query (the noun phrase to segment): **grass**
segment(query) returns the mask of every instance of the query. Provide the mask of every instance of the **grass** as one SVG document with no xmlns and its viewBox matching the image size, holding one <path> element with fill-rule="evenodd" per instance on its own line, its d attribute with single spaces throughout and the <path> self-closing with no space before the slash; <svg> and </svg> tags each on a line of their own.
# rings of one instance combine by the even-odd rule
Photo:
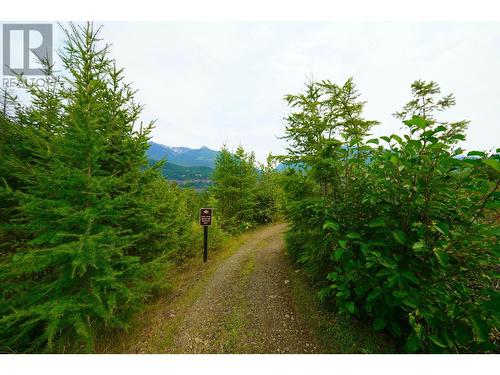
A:
<svg viewBox="0 0 500 375">
<path fill-rule="evenodd" d="M 244 314 L 246 310 L 246 306 L 245 302 L 242 298 L 238 304 L 234 306 L 231 314 L 229 315 L 224 323 L 225 331 L 221 339 L 223 351 L 225 353 L 234 353 L 239 340 L 241 331 L 245 324 L 244 319 Z"/>
<path fill-rule="evenodd" d="M 396 353 L 395 344 L 386 336 L 380 333 L 374 332 L 370 324 L 356 320 L 352 318 L 329 311 L 325 307 L 320 305 L 316 297 L 316 292 L 309 282 L 307 278 L 302 270 L 292 270 L 289 275 L 291 283 L 294 301 L 298 310 L 306 320 L 315 335 L 320 341 L 322 348 L 322 352 L 327 353 Z"/>
<path fill-rule="evenodd" d="M 241 274 L 243 277 L 247 277 L 252 273 L 255 268 L 255 258 L 251 257 L 249 257 L 245 262 L 241 270 Z"/>
<path fill-rule="evenodd" d="M 240 336 L 245 325 L 245 313 L 247 309 L 246 299 L 241 295 L 239 299 L 234 305 L 232 312 L 224 323 L 225 329 L 225 333 L 222 337 L 222 346 L 224 353 L 235 353 L 237 350 L 241 352 L 242 348 L 238 348 L 237 345 L 240 344 Z M 255 268 L 256 262 L 254 257 L 250 256 L 245 262 L 240 271 L 241 277 L 240 282 L 243 290 L 244 290 L 249 281 L 250 276 L 253 272 Z"/>
</svg>

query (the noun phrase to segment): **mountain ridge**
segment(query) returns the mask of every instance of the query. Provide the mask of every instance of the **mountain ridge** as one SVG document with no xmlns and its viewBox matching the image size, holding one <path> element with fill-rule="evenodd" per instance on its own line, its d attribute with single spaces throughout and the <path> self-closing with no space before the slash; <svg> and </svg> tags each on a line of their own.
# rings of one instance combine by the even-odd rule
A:
<svg viewBox="0 0 500 375">
<path fill-rule="evenodd" d="M 220 151 L 213 150 L 205 146 L 195 149 L 187 147 L 174 147 L 165 145 L 150 141 L 149 144 L 149 148 L 147 152 L 148 158 L 155 161 L 166 159 L 168 163 L 174 164 L 185 167 L 208 167 L 213 169 L 215 166 L 215 160 Z"/>
</svg>

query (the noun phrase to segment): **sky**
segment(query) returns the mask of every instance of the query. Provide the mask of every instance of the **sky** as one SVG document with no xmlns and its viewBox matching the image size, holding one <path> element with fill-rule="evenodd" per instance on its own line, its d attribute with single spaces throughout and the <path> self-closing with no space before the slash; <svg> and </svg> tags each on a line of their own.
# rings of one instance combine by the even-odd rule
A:
<svg viewBox="0 0 500 375">
<path fill-rule="evenodd" d="M 240 143 L 247 149 L 255 151 L 258 160 L 264 161 L 269 152 L 280 154 L 284 152 L 284 141 L 278 138 L 284 134 L 284 118 L 290 111 L 283 99 L 286 94 L 301 92 L 310 76 L 316 80 L 328 79 L 340 84 L 352 76 L 365 103 L 365 117 L 381 122 L 372 132 L 376 136 L 391 134 L 402 129 L 401 123 L 391 115 L 410 100 L 410 85 L 415 79 L 433 80 L 440 84 L 443 94 L 454 93 L 458 105 L 438 118 L 445 120 L 471 120 L 466 141 L 461 145 L 467 149 L 489 150 L 500 146 L 500 23 L 442 22 L 204 22 L 104 22 L 100 37 L 111 44 L 111 55 L 124 70 L 125 79 L 138 91 L 136 99 L 145 106 L 141 117 L 145 121 L 157 120 L 152 141 L 171 146 L 206 147 L 218 150 L 224 143 L 234 150 Z M 60 33 L 55 44 L 61 44 Z"/>
</svg>

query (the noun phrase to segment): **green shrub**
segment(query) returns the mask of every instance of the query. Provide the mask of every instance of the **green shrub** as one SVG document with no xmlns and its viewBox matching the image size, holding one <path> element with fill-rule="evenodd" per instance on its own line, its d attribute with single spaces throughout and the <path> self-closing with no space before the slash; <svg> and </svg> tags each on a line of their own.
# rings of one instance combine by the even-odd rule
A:
<svg viewBox="0 0 500 375">
<path fill-rule="evenodd" d="M 403 350 L 410 352 L 497 352 L 500 303 L 498 290 L 494 286 L 498 279 L 498 216 L 499 156 L 473 151 L 464 158 L 463 151 L 453 147 L 456 142 L 464 139 L 465 122 L 450 123 L 438 122 L 431 115 L 436 110 L 442 110 L 454 104 L 453 97 L 435 98 L 439 90 L 437 84 L 418 81 L 412 86 L 415 97 L 399 115 L 406 126 L 406 133 L 362 142 L 368 133 L 360 130 L 362 103 L 355 103 L 356 94 L 345 100 L 346 85 L 312 84 L 308 92 L 316 95 L 289 97 L 294 104 L 299 97 L 304 103 L 315 103 L 318 107 L 311 116 L 312 104 L 291 115 L 287 134 L 290 140 L 314 139 L 319 141 L 288 156 L 295 162 L 300 161 L 308 167 L 300 172 L 291 172 L 284 185 L 287 216 L 291 224 L 287 237 L 288 249 L 297 261 L 303 264 L 322 287 L 319 296 L 324 302 L 332 304 L 341 312 L 360 317 L 373 319 L 374 330 L 385 330 L 398 338 Z M 320 129 L 321 137 L 307 138 L 304 134 L 314 133 L 312 129 Z M 338 140 L 334 136 L 322 138 L 326 134 L 337 134 Z M 335 121 L 327 122 L 335 115 Z"/>
</svg>

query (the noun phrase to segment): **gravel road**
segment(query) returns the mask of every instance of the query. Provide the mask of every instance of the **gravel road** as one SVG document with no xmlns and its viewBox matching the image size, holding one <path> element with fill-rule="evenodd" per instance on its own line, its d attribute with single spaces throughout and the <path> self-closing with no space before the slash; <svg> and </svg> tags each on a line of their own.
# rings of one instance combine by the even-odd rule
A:
<svg viewBox="0 0 500 375">
<path fill-rule="evenodd" d="M 313 353 L 319 351 L 319 347 L 306 323 L 297 312 L 293 302 L 290 282 L 287 277 L 292 270 L 284 250 L 283 233 L 286 227 L 282 223 L 259 229 L 230 257 L 219 264 L 205 285 L 202 292 L 186 313 L 173 339 L 173 345 L 169 351 L 176 353 Z"/>
</svg>

